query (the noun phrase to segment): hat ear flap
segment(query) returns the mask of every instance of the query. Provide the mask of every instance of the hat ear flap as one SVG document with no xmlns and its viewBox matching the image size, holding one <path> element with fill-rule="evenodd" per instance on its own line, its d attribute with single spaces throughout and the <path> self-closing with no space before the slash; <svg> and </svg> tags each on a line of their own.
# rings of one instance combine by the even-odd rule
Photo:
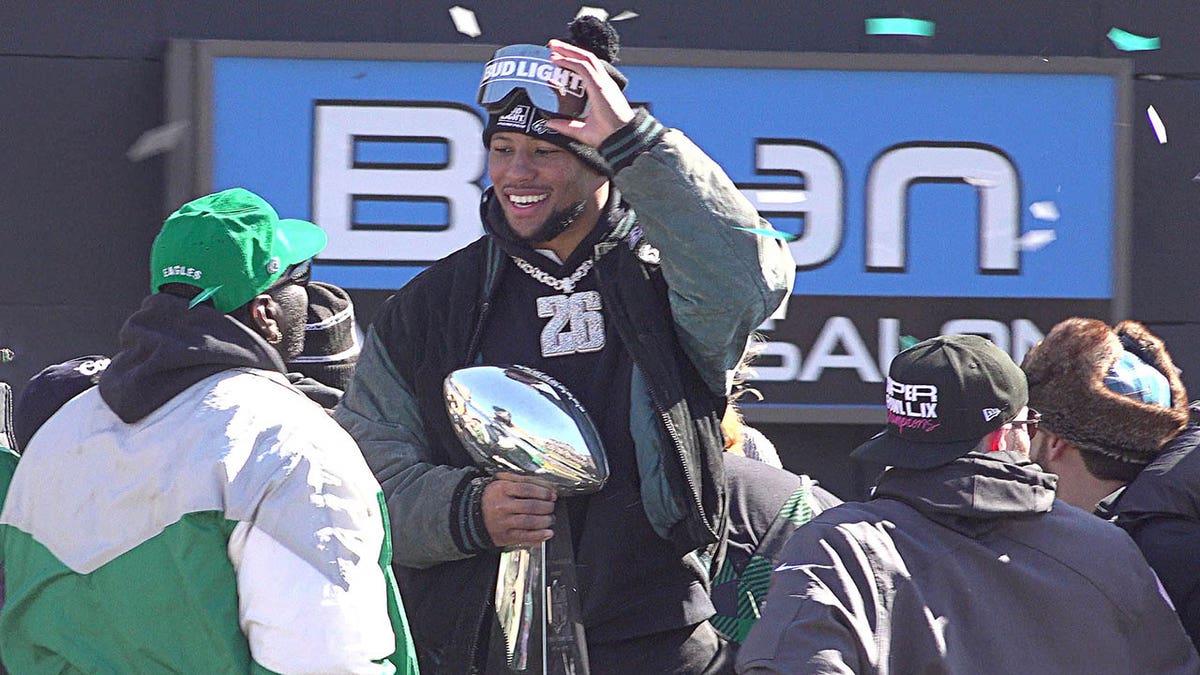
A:
<svg viewBox="0 0 1200 675">
<path fill-rule="evenodd" d="M 1182 382 L 1179 369 L 1175 365 L 1162 340 L 1148 331 L 1144 325 L 1136 321 L 1126 320 L 1118 324 L 1115 330 L 1124 348 L 1134 354 L 1164 375 L 1169 383 L 1171 392 L 1171 409 L 1178 411 L 1186 421 L 1188 400 L 1186 389 Z"/>
</svg>

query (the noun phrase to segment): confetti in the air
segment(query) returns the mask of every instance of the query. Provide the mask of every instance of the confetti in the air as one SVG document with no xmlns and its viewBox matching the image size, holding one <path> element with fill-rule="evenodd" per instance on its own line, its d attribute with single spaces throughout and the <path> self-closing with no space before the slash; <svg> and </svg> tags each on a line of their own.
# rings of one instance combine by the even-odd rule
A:
<svg viewBox="0 0 1200 675">
<path fill-rule="evenodd" d="M 459 6 L 455 6 L 448 9 L 456 30 L 461 33 L 470 37 L 477 37 L 482 34 L 475 13 L 471 10 Z"/>
<path fill-rule="evenodd" d="M 609 19 L 610 22 L 622 21 L 636 18 L 640 15 L 634 11 L 625 10 L 614 16 Z"/>
<path fill-rule="evenodd" d="M 866 34 L 871 35 L 904 35 L 926 37 L 933 37 L 935 30 L 935 22 L 927 20 L 897 17 L 890 17 L 886 18 L 869 18 L 865 20 Z"/>
<path fill-rule="evenodd" d="M 755 190 L 755 197 L 759 203 L 768 204 L 787 204 L 800 203 L 806 201 L 806 192 L 802 190 Z"/>
<path fill-rule="evenodd" d="M 603 21 L 608 19 L 609 13 L 603 8 L 587 6 L 581 6 L 575 17 L 577 19 L 583 16 L 594 16 Z"/>
<path fill-rule="evenodd" d="M 1038 230 L 1031 230 L 1025 233 L 1018 239 L 1017 246 L 1019 250 L 1032 251 L 1038 251 L 1056 240 L 1056 232 L 1052 229 L 1040 229 Z"/>
<path fill-rule="evenodd" d="M 1160 144 L 1167 144 L 1167 132 L 1164 123 L 1153 105 L 1147 107 L 1147 114 L 1152 127 Z"/>
<path fill-rule="evenodd" d="M 137 162 L 152 156 L 167 152 L 174 148 L 183 140 L 185 132 L 189 124 L 187 120 L 179 120 L 151 129 L 143 133 L 126 152 L 127 158 L 131 161 Z"/>
<path fill-rule="evenodd" d="M 1108 38 L 1117 49 L 1124 51 L 1143 51 L 1160 49 L 1161 41 L 1159 37 L 1147 37 L 1141 36 L 1113 27 L 1107 34 Z"/>
<path fill-rule="evenodd" d="M 794 234 L 771 229 L 761 228 L 756 228 L 738 227 L 736 226 L 732 229 L 735 229 L 773 238 L 779 239 L 790 242 L 799 240 L 799 235 Z"/>
<path fill-rule="evenodd" d="M 1060 212 L 1054 201 L 1039 201 L 1031 204 L 1029 209 L 1034 218 L 1041 220 L 1052 221 L 1057 221 L 1060 217 Z"/>
<path fill-rule="evenodd" d="M 990 179 L 974 177 L 965 177 L 961 180 L 968 184 L 978 188 L 990 188 L 995 186 L 996 182 Z"/>
<path fill-rule="evenodd" d="M 1200 182 L 1200 173 L 1197 174 L 1197 175 L 1192 178 L 1192 181 L 1195 182 Z"/>
</svg>

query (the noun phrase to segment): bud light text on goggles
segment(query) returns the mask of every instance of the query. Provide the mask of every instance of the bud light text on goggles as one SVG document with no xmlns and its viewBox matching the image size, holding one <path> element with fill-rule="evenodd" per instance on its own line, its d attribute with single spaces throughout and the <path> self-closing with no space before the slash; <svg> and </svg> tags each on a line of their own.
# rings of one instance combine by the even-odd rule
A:
<svg viewBox="0 0 1200 675">
<path fill-rule="evenodd" d="M 530 44 L 517 44 L 499 49 L 485 67 L 478 91 L 477 102 L 490 112 L 499 112 L 507 107 L 515 93 L 520 91 L 526 94 L 533 106 L 547 114 L 558 117 L 579 118 L 586 116 L 588 111 L 586 87 L 580 75 L 551 63 L 549 48 Z"/>
</svg>

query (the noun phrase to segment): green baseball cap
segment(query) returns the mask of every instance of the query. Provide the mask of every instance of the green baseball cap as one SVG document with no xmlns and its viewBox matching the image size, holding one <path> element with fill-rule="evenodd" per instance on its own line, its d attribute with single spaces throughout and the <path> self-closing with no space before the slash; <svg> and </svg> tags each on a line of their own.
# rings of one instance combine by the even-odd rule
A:
<svg viewBox="0 0 1200 675">
<path fill-rule="evenodd" d="M 154 242 L 151 253 L 151 292 L 156 294 L 165 283 L 184 283 L 204 290 L 192 300 L 190 307 L 211 298 L 216 309 L 224 314 L 232 311 L 270 288 L 289 267 L 312 258 L 326 246 L 327 236 L 317 225 L 303 220 L 280 219 L 274 208 L 258 195 L 242 188 L 232 188 L 188 202 L 167 218 Z"/>
</svg>

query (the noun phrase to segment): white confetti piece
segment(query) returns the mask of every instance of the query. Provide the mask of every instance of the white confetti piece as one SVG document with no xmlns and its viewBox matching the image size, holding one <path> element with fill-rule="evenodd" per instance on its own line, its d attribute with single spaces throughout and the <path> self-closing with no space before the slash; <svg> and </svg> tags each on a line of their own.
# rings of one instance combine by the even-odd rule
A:
<svg viewBox="0 0 1200 675">
<path fill-rule="evenodd" d="M 800 203 L 806 201 L 806 192 L 802 190 L 755 190 L 755 196 L 758 202 L 764 204 L 785 204 Z"/>
<path fill-rule="evenodd" d="M 152 156 L 167 152 L 174 148 L 183 140 L 185 132 L 190 123 L 186 120 L 179 120 L 145 131 L 129 148 L 126 153 L 126 157 L 131 161 L 137 162 Z"/>
<path fill-rule="evenodd" d="M 1163 144 L 1167 143 L 1167 134 L 1165 126 L 1153 105 L 1147 107 L 1147 114 L 1151 125 L 1157 137 L 1159 143 Z"/>
<path fill-rule="evenodd" d="M 1017 241 L 1017 246 L 1019 250 L 1032 251 L 1038 251 L 1046 246 L 1056 240 L 1056 232 L 1052 229 L 1042 229 L 1038 230 L 1031 230 L 1023 234 Z"/>
<path fill-rule="evenodd" d="M 603 21 L 608 19 L 609 13 L 603 8 L 587 6 L 581 6 L 575 17 L 577 19 L 583 16 L 594 16 Z"/>
<path fill-rule="evenodd" d="M 997 183 L 993 180 L 984 178 L 972 177 L 964 177 L 963 181 L 970 185 L 979 188 L 987 188 L 994 187 Z"/>
<path fill-rule="evenodd" d="M 631 11 L 627 10 L 621 12 L 615 16 L 612 17 L 608 20 L 611 22 L 622 21 L 636 18 L 640 15 L 638 13 Z"/>
<path fill-rule="evenodd" d="M 1041 220 L 1052 221 L 1057 221 L 1060 217 L 1060 212 L 1054 201 L 1039 201 L 1031 204 L 1029 209 L 1034 218 Z"/>
<path fill-rule="evenodd" d="M 477 37 L 482 34 L 475 14 L 472 10 L 467 9 L 460 6 L 455 6 L 448 9 L 456 30 L 460 33 L 472 37 Z"/>
<path fill-rule="evenodd" d="M 1200 182 L 1200 173 L 1197 174 L 1197 175 L 1192 178 L 1192 181 L 1195 182 Z"/>
</svg>

